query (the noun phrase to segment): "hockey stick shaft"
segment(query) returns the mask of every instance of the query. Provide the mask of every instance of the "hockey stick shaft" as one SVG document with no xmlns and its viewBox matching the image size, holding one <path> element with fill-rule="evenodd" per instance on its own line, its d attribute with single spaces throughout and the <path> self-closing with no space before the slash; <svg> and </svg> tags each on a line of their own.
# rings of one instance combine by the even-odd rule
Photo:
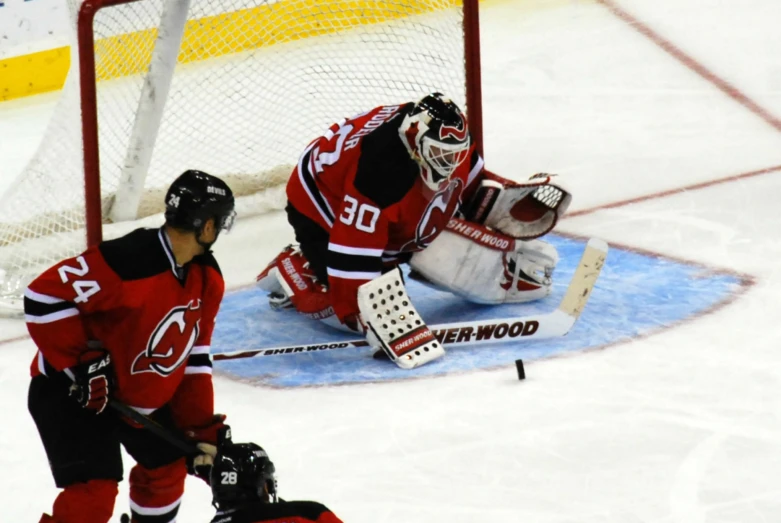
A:
<svg viewBox="0 0 781 523">
<path fill-rule="evenodd" d="M 597 239 L 590 239 L 561 302 L 557 309 L 550 313 L 503 319 L 497 319 L 430 325 L 429 328 L 446 347 L 528 341 L 559 337 L 566 335 L 577 321 L 587 302 L 604 264 L 608 250 L 607 242 Z M 368 346 L 363 338 L 344 341 L 257 349 L 215 354 L 214 361 L 238 359 L 260 356 L 277 356 L 335 350 Z"/>
<path fill-rule="evenodd" d="M 149 417 L 139 412 L 118 400 L 109 397 L 108 402 L 108 406 L 127 418 L 133 421 L 155 435 L 182 451 L 187 455 L 197 455 L 201 453 L 195 445 L 177 436 L 170 430 Z M 66 370 L 70 379 L 74 379 L 73 374 Z"/>
<path fill-rule="evenodd" d="M 194 444 L 188 442 L 174 434 L 171 430 L 163 426 L 147 416 L 137 411 L 125 404 L 114 399 L 109 399 L 108 405 L 120 414 L 130 419 L 140 425 L 145 429 L 172 445 L 183 452 L 187 455 L 197 455 L 201 453 Z"/>
<path fill-rule="evenodd" d="M 514 341 L 549 338 L 564 336 L 575 320 L 560 314 L 555 311 L 548 314 L 524 317 L 431 325 L 430 329 L 439 340 L 447 347 Z M 259 356 L 277 356 L 364 347 L 370 345 L 363 339 L 348 340 L 306 345 L 293 345 L 213 354 L 213 360 L 219 361 L 248 358 Z"/>
</svg>

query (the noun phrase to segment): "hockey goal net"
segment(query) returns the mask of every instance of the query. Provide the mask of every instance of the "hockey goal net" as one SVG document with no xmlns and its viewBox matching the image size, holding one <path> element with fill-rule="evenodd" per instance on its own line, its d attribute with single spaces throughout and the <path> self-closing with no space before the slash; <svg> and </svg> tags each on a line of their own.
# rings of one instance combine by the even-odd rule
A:
<svg viewBox="0 0 781 523">
<path fill-rule="evenodd" d="M 372 107 L 414 100 L 431 91 L 443 91 L 466 109 L 478 142 L 480 138 L 479 58 L 477 0 L 136 0 L 68 0 L 74 28 L 70 72 L 53 116 L 37 153 L 9 190 L 0 197 L 0 304 L 18 308 L 25 286 L 44 268 L 101 240 L 121 235 L 139 226 L 159 226 L 165 188 L 185 169 L 198 169 L 224 178 L 240 197 L 237 207 L 240 217 L 283 206 L 285 182 L 302 149 L 333 122 Z"/>
</svg>

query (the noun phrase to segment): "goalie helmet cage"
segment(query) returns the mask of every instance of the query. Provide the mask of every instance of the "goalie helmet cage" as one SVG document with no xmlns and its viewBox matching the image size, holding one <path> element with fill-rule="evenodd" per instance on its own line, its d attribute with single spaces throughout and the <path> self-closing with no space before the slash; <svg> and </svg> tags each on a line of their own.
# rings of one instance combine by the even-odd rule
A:
<svg viewBox="0 0 781 523">
<path fill-rule="evenodd" d="M 338 120 L 379 105 L 413 101 L 432 91 L 442 91 L 466 110 L 474 140 L 482 153 L 482 126 L 478 0 L 68 0 L 76 41 L 71 47 L 71 70 L 40 147 L 22 174 L 0 199 L 0 305 L 18 310 L 25 285 L 46 267 L 100 242 L 142 226 L 160 226 L 165 189 L 185 169 L 199 169 L 224 178 L 238 196 L 237 211 L 244 216 L 284 207 L 284 183 L 304 146 Z"/>
</svg>

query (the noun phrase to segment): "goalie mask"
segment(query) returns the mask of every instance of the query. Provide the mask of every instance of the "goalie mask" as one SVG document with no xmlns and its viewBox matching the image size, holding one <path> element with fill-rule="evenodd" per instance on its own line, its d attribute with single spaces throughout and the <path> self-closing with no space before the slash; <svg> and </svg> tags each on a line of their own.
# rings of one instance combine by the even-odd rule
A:
<svg viewBox="0 0 781 523">
<path fill-rule="evenodd" d="M 421 166 L 421 175 L 426 185 L 436 192 L 466 158 L 470 145 L 470 138 L 465 117 L 457 105 L 440 93 L 434 93 L 426 96 L 416 103 L 410 113 L 406 115 L 399 130 L 402 140 L 411 156 Z"/>
</svg>

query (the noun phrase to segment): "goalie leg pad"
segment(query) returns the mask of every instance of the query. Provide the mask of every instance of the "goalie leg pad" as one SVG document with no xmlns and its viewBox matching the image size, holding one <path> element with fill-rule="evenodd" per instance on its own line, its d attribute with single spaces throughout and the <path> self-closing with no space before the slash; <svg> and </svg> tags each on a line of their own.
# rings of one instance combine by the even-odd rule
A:
<svg viewBox="0 0 781 523">
<path fill-rule="evenodd" d="M 398 366 L 404 369 L 412 369 L 445 355 L 444 348 L 424 322 L 412 304 L 404 286 L 400 270 L 398 268 L 360 286 L 358 290 L 358 303 L 362 321 L 366 328 L 367 341 L 374 348 L 383 350 Z"/>
<path fill-rule="evenodd" d="M 421 277 L 440 289 L 446 290 L 475 303 L 493 304 L 525 302 L 544 298 L 550 293 L 552 282 L 552 273 L 558 261 L 558 254 L 553 246 L 541 240 L 524 241 L 515 239 L 477 224 L 458 219 L 451 219 L 446 228 L 426 249 L 413 255 L 410 264 L 417 278 Z"/>
</svg>

